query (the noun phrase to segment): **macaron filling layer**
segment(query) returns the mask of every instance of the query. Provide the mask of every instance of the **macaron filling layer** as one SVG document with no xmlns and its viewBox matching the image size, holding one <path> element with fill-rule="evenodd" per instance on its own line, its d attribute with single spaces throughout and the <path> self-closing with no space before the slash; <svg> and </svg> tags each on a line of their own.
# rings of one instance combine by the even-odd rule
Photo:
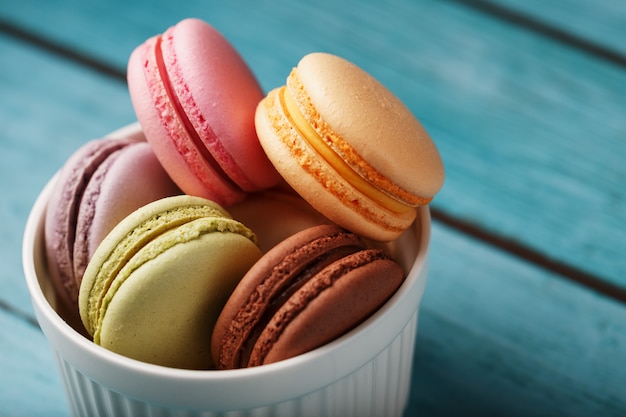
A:
<svg viewBox="0 0 626 417">
<path fill-rule="evenodd" d="M 347 181 L 358 190 L 387 209 L 397 213 L 403 213 L 414 209 L 414 207 L 391 197 L 369 182 L 350 166 L 340 155 L 335 152 L 309 123 L 303 115 L 294 99 L 285 86 L 282 86 L 278 92 L 280 104 L 285 114 L 302 137 L 321 155 L 324 160 Z"/>
<path fill-rule="evenodd" d="M 101 322 L 102 305 L 108 291 L 113 284 L 122 268 L 148 243 L 164 233 L 185 224 L 204 217 L 225 218 L 225 213 L 217 207 L 206 205 L 180 207 L 156 213 L 149 217 L 122 238 L 111 250 L 104 261 L 99 265 L 91 286 L 87 286 L 89 293 L 80 295 L 79 300 L 82 319 L 86 329 L 92 336 L 96 333 L 98 323 Z M 255 241 L 257 237 L 248 229 L 245 234 Z M 89 267 L 86 276 L 88 275 Z"/>
<path fill-rule="evenodd" d="M 390 198 L 404 205 L 415 207 L 426 204 L 432 200 L 432 196 L 425 196 L 415 191 L 410 191 L 392 181 L 364 158 L 348 141 L 335 132 L 331 126 L 325 121 L 307 92 L 305 87 L 298 76 L 298 68 L 294 68 L 287 78 L 286 88 L 293 99 L 296 108 L 306 119 L 305 124 L 310 126 L 323 141 L 353 170 L 373 187 Z M 379 140 L 386 140 L 382 136 Z"/>
<path fill-rule="evenodd" d="M 336 261 L 361 250 L 362 248 L 355 246 L 337 248 L 332 250 L 302 266 L 298 273 L 293 276 L 289 281 L 285 282 L 284 286 L 270 299 L 265 311 L 258 321 L 252 329 L 242 346 L 240 356 L 238 359 L 237 367 L 242 367 L 251 366 L 250 359 L 253 351 L 256 347 L 256 343 L 265 328 L 282 306 L 286 303 L 288 299 L 310 280 L 313 277 L 325 268 Z"/>
<path fill-rule="evenodd" d="M 301 288 L 279 306 L 259 337 L 248 361 L 248 366 L 259 366 L 272 361 L 268 357 L 279 342 L 282 335 L 296 318 L 305 312 L 311 303 L 347 276 L 378 261 L 391 262 L 389 256 L 380 249 L 365 249 L 355 251 L 330 262 L 318 271 L 309 275 Z M 328 339 L 318 340 L 318 345 L 310 348 L 315 348 L 351 330 L 367 318 L 372 311 L 360 317 L 353 316 L 349 325 L 344 324 L 340 329 L 335 328 L 332 335 L 327 335 Z M 336 316 L 323 314 L 322 319 L 332 321 Z M 388 277 L 376 277 L 369 275 L 368 279 L 384 279 Z M 335 327 L 331 325 L 327 327 Z"/>
<path fill-rule="evenodd" d="M 163 87 L 170 102 L 185 131 L 192 142 L 194 147 L 202 158 L 219 176 L 229 187 L 239 190 L 242 190 L 237 183 L 231 179 L 231 175 L 227 174 L 220 163 L 216 159 L 204 143 L 182 105 L 179 99 L 167 69 L 164 58 L 162 46 L 164 36 L 156 36 L 154 48 L 154 56 L 158 73 Z M 223 147 L 220 147 L 219 152 L 225 164 L 231 168 L 231 172 L 235 170 L 244 183 L 249 183 L 241 171 L 237 166 L 233 158 L 226 151 Z M 215 134 L 208 126 L 204 126 L 203 132 L 207 138 L 206 141 L 215 147 L 219 147 L 220 144 Z M 197 178 L 204 178 L 203 174 L 196 172 Z M 185 153 L 184 149 L 179 149 L 184 156 Z"/>
</svg>

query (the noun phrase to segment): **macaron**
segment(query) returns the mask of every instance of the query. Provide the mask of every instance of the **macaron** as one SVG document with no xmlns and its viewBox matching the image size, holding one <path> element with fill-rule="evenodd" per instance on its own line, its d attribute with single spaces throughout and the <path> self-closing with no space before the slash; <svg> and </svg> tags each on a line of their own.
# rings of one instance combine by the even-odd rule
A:
<svg viewBox="0 0 626 417">
<path fill-rule="evenodd" d="M 148 141 L 167 172 L 186 194 L 207 198 L 226 206 L 243 199 L 245 193 L 268 188 L 276 184 L 280 178 L 260 146 L 254 127 L 254 115 L 256 106 L 264 94 L 253 73 L 236 50 L 223 35 L 210 25 L 198 19 L 185 19 L 163 33 L 149 39 L 134 50 L 129 59 L 127 73 L 130 96 L 136 114 Z"/>
<path fill-rule="evenodd" d="M 257 236 L 260 249 L 264 253 L 288 237 L 300 231 L 316 225 L 332 223 L 328 219 L 312 207 L 296 193 L 275 188 L 270 190 L 251 194 L 242 202 L 235 204 L 227 209 L 233 218 L 241 222 L 253 230 Z"/>
<path fill-rule="evenodd" d="M 382 250 L 368 249 L 359 236 L 333 225 L 319 225 L 304 230 L 286 239 L 264 255 L 247 273 L 231 295 L 216 323 L 212 338 L 212 351 L 215 363 L 220 370 L 258 366 L 284 360 L 317 348 L 341 336 L 368 318 L 387 301 L 403 282 L 404 274 L 403 269 Z"/>
<path fill-rule="evenodd" d="M 255 115 L 255 124 L 260 143 L 271 161 L 287 182 L 314 207 L 334 222 L 354 232 L 375 240 L 388 241 L 397 238 L 416 218 L 416 207 L 429 203 L 442 186 L 444 178 L 444 169 L 438 150 L 429 135 L 413 114 L 394 94 L 361 68 L 342 58 L 328 53 L 312 53 L 303 57 L 287 78 L 286 85 L 270 91 L 258 106 Z"/>
<path fill-rule="evenodd" d="M 70 310 L 76 310 L 80 283 L 87 264 L 100 242 L 117 223 L 136 209 L 154 200 L 181 193 L 158 162 L 148 143 L 135 138 L 106 139 L 91 140 L 78 149 L 65 163 L 58 174 L 46 213 L 45 224 L 45 239 L 48 267 L 51 279 L 62 303 Z"/>
<path fill-rule="evenodd" d="M 127 357 L 164 366 L 189 369 L 208 369 L 213 367 L 210 345 L 213 326 L 224 304 L 239 281 L 247 271 L 261 256 L 254 233 L 242 224 L 232 219 L 226 211 L 214 202 L 198 197 L 182 195 L 162 199 L 141 207 L 121 221 L 106 237 L 96 251 L 85 272 L 79 295 L 79 312 L 84 325 L 96 344 Z"/>
</svg>

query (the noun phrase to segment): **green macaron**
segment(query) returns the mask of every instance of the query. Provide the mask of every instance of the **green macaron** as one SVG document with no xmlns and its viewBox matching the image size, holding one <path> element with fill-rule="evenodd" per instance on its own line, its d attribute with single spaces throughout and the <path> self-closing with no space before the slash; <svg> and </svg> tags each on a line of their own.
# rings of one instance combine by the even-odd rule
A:
<svg viewBox="0 0 626 417">
<path fill-rule="evenodd" d="M 210 344 L 212 328 L 223 306 L 240 279 L 261 256 L 254 233 L 238 221 L 233 220 L 227 212 L 218 205 L 206 199 L 184 195 L 162 199 L 147 205 L 134 212 L 116 226 L 97 249 L 85 272 L 79 294 L 79 311 L 84 325 L 96 344 L 133 359 L 170 367 L 194 369 L 208 369 L 213 367 Z"/>
</svg>

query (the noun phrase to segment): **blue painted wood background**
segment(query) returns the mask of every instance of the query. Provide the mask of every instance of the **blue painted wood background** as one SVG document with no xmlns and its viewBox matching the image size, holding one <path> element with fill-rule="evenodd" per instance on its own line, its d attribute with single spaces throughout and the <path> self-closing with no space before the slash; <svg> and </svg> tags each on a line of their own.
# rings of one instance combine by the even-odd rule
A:
<svg viewBox="0 0 626 417">
<path fill-rule="evenodd" d="M 4 0 L 0 1 L 0 135 L 0 237 L 0 402 L 0 415 L 64 416 L 69 413 L 46 341 L 35 323 L 20 264 L 21 235 L 28 211 L 45 182 L 81 144 L 135 120 L 124 78 L 127 58 L 136 44 L 188 16 L 205 19 L 225 34 L 248 61 L 266 90 L 282 84 L 291 67 L 307 52 L 322 50 L 342 55 L 367 69 L 400 97 L 422 121 L 438 145 L 447 169 L 446 185 L 431 205 L 434 218 L 430 276 L 420 318 L 408 416 L 513 415 L 626 415 L 626 268 L 626 3 L 622 0 L 449 0 L 337 1 L 175 2 L 156 1 Z"/>
</svg>

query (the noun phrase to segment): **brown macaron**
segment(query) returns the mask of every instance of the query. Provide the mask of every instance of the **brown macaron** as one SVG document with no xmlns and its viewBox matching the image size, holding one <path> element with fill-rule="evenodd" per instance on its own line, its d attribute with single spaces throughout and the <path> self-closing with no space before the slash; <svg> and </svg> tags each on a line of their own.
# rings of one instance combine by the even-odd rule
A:
<svg viewBox="0 0 626 417">
<path fill-rule="evenodd" d="M 377 249 L 368 249 L 360 237 L 334 225 L 321 225 L 306 229 L 284 240 L 263 256 L 246 274 L 230 297 L 216 323 L 212 337 L 212 352 L 215 364 L 221 369 L 235 369 L 262 365 L 290 358 L 317 348 L 345 334 L 373 314 L 391 297 L 404 280 L 404 273 L 401 267 L 384 252 Z"/>
</svg>

